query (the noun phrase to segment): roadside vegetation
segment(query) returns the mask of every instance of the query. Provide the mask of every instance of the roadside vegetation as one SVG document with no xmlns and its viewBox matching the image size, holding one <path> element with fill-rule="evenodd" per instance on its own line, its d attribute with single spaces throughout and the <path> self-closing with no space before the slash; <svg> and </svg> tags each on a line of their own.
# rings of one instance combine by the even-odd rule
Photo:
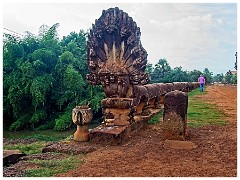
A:
<svg viewBox="0 0 240 180">
<path fill-rule="evenodd" d="M 4 145 L 4 147 L 3 148 L 7 150 L 19 150 L 25 153 L 26 155 L 37 154 L 42 152 L 42 148 L 46 146 L 47 142 L 43 141 L 38 141 L 36 142 L 35 142 L 27 144 L 20 143 L 16 144 L 12 144 Z"/>
<path fill-rule="evenodd" d="M 155 114 L 148 122 L 148 124 L 156 124 L 162 121 L 163 115 L 163 110 L 161 110 L 161 111 Z"/>
<path fill-rule="evenodd" d="M 188 92 L 188 107 L 187 120 L 188 126 L 193 127 L 200 127 L 210 125 L 226 125 L 227 123 L 224 119 L 224 115 L 221 111 L 217 109 L 215 105 L 210 104 L 200 99 L 199 96 L 206 94 L 206 91 L 202 92 L 200 92 L 198 88 L 190 92 Z M 151 120 L 147 123 L 152 124 L 160 123 L 162 121 L 163 115 L 163 110 L 162 110 L 151 118 Z"/>
<path fill-rule="evenodd" d="M 25 160 L 27 165 L 28 164 L 33 164 L 35 165 L 31 168 L 26 168 L 23 175 L 25 177 L 51 177 L 55 175 L 55 174 L 62 173 L 66 172 L 79 166 L 83 161 L 84 154 L 72 155 L 74 154 L 66 154 L 66 156 L 61 156 L 61 158 L 55 159 L 32 159 Z M 48 137 L 43 135 L 40 135 L 36 136 L 29 136 L 21 139 L 34 139 L 38 141 L 26 143 L 19 142 L 21 143 L 10 143 L 15 141 L 17 139 L 13 139 L 9 140 L 9 143 L 5 144 L 3 147 L 4 150 L 19 150 L 26 154 L 27 156 L 31 155 L 40 154 L 42 153 L 42 149 L 49 143 L 53 142 L 54 141 L 61 141 L 68 142 L 73 139 L 72 135 L 64 138 L 63 140 L 63 137 L 59 138 L 59 136 L 55 137 Z M 58 156 L 59 153 L 49 153 Z"/>
<path fill-rule="evenodd" d="M 62 159 L 55 160 L 57 159 L 51 160 L 31 160 L 28 162 L 33 163 L 40 167 L 41 168 L 34 169 L 28 169 L 24 175 L 26 177 L 51 177 L 59 173 L 63 173 L 75 168 L 77 168 L 83 161 L 82 159 L 83 155 L 81 154 L 79 155 L 70 155 L 66 158 Z"/>
<path fill-rule="evenodd" d="M 188 122 L 188 126 L 193 127 L 200 127 L 210 125 L 226 125 L 227 123 L 224 119 L 225 117 L 223 113 L 214 105 L 200 99 L 199 96 L 200 96 L 206 93 L 206 91 L 204 92 L 200 92 L 199 89 L 192 90 L 194 91 L 188 93 L 189 98 L 188 101 L 188 112 L 187 116 Z"/>
</svg>

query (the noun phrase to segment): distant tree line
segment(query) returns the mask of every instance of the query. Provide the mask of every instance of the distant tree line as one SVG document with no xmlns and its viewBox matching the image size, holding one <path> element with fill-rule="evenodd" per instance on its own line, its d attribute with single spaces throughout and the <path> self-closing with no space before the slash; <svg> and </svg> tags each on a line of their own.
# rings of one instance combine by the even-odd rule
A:
<svg viewBox="0 0 240 180">
<path fill-rule="evenodd" d="M 165 83 L 176 82 L 196 82 L 198 81 L 198 77 L 202 74 L 205 78 L 207 83 L 211 83 L 213 78 L 213 73 L 209 71 L 208 67 L 207 69 L 206 67 L 203 72 L 202 72 L 198 70 L 189 71 L 183 70 L 181 66 L 179 67 L 171 68 L 169 64 L 166 59 L 159 59 L 159 60 L 154 66 L 151 64 L 147 64 L 146 71 L 150 74 L 151 78 L 151 83 L 157 83 L 161 82 Z"/>
<path fill-rule="evenodd" d="M 212 81 L 215 83 L 231 84 L 237 84 L 237 74 L 233 74 L 232 71 L 229 70 L 224 76 L 223 73 L 219 74 L 218 74 L 214 76 Z"/>
<path fill-rule="evenodd" d="M 171 68 L 169 64 L 166 59 L 159 59 L 157 63 L 153 66 L 153 64 L 148 63 L 146 69 L 146 70 L 150 75 L 151 79 L 151 83 L 159 83 L 184 82 L 197 82 L 200 75 L 204 76 L 206 80 L 206 83 L 209 84 L 214 82 L 228 84 L 237 84 L 237 75 L 232 73 L 230 70 L 224 75 L 222 74 L 218 74 L 214 76 L 212 72 L 210 72 L 208 68 L 206 68 L 202 71 L 198 70 L 189 71 L 183 70 L 181 66 L 179 67 Z"/>
<path fill-rule="evenodd" d="M 44 25 L 40 27 L 38 35 L 34 35 L 27 31 L 25 37 L 20 39 L 9 34 L 4 34 L 3 53 L 3 128 L 11 131 L 28 130 L 35 130 L 52 129 L 60 131 L 71 128 L 73 125 L 71 118 L 72 109 L 77 105 L 85 105 L 89 103 L 95 118 L 99 115 L 101 118 L 101 101 L 105 96 L 101 86 L 91 86 L 86 80 L 86 75 L 88 71 L 86 59 L 86 43 L 88 33 L 82 30 L 78 33 L 72 32 L 60 40 L 57 31 L 59 24 L 57 23 L 50 27 Z M 189 71 L 185 71 L 180 67 L 171 68 L 166 59 L 160 59 L 156 65 L 147 64 L 146 71 L 151 75 L 151 83 L 168 82 L 196 82 L 201 73 L 205 76 L 207 83 L 211 83 L 213 80 L 218 82 L 223 81 L 229 82 L 235 80 L 230 71 L 224 76 L 220 75 L 214 76 L 206 67 L 203 72 L 197 70 Z"/>
</svg>

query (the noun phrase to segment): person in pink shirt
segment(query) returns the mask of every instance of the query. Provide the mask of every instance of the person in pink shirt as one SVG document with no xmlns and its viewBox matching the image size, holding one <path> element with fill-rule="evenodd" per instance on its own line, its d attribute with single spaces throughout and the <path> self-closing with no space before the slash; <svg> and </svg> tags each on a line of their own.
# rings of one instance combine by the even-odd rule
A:
<svg viewBox="0 0 240 180">
<path fill-rule="evenodd" d="M 198 77 L 198 81 L 200 84 L 200 92 L 203 92 L 204 90 L 205 79 L 201 74 L 199 78 Z"/>
</svg>

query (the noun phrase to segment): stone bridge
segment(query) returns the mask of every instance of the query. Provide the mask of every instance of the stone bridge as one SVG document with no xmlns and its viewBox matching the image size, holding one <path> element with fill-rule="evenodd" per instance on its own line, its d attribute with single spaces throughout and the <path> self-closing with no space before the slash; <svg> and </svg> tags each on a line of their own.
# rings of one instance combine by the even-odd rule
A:
<svg viewBox="0 0 240 180">
<path fill-rule="evenodd" d="M 90 84 L 95 85 L 101 85 L 103 88 L 107 98 L 102 100 L 102 108 L 104 119 L 103 124 L 90 131 L 90 141 L 111 144 L 118 144 L 124 141 L 134 130 L 142 128 L 150 118 L 164 107 L 166 95 L 171 92 L 181 92 L 179 96 L 182 97 L 181 93 L 188 92 L 198 87 L 200 85 L 196 82 L 183 82 L 165 83 L 147 84 L 150 80 L 149 76 L 145 71 L 147 60 L 147 52 L 143 47 L 140 40 L 141 33 L 139 28 L 129 15 L 118 8 L 112 8 L 103 11 L 101 17 L 95 21 L 89 35 L 87 45 L 87 61 L 89 72 L 87 79 Z M 187 102 L 185 102 L 185 106 L 187 106 Z"/>
</svg>

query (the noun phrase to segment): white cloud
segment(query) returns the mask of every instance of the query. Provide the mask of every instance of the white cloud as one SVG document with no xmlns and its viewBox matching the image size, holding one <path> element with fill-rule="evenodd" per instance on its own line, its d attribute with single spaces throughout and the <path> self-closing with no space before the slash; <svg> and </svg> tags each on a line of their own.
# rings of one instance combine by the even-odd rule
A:
<svg viewBox="0 0 240 180">
<path fill-rule="evenodd" d="M 195 4 L 193 7 L 194 11 L 191 10 L 191 6 L 187 5 L 188 10 L 185 14 L 182 10 L 177 18 L 173 14 L 172 18 L 150 19 L 148 28 L 151 29 L 152 35 L 148 35 L 145 36 L 143 31 L 149 31 L 142 27 L 142 36 L 144 42 L 151 41 L 151 43 L 146 43 L 146 50 L 153 49 L 154 53 L 149 54 L 149 61 L 154 64 L 161 58 L 166 58 L 173 67 L 177 66 L 181 66 L 185 69 L 189 70 L 196 69 L 202 70 L 206 67 L 213 71 L 219 71 L 219 69 L 223 71 L 228 71 L 223 69 L 232 69 L 234 62 L 234 53 L 232 58 L 232 62 L 222 58 L 223 56 L 223 49 L 220 49 L 219 44 L 224 38 L 224 43 L 231 43 L 222 35 L 221 31 L 223 30 L 225 23 L 221 18 L 214 16 L 212 11 L 201 13 L 201 8 L 198 12 Z M 175 11 L 176 15 L 179 7 L 175 4 Z M 236 51 L 236 42 L 231 45 L 235 45 L 235 49 L 232 49 L 233 53 Z M 233 33 L 236 39 L 236 28 Z M 183 5 L 181 5 L 181 8 L 185 9 Z M 231 54 L 227 55 L 231 58 Z M 222 66 L 221 68 L 216 68 Z M 191 13 L 188 12 L 195 12 Z"/>
<path fill-rule="evenodd" d="M 118 4 L 116 3 L 112 4 L 106 3 L 95 4 L 51 3 L 46 4 L 26 3 L 20 3 L 18 4 L 4 4 L 3 13 L 3 26 L 20 33 L 27 31 L 37 34 L 39 27 L 43 24 L 52 25 L 56 23 L 60 23 L 59 32 L 60 36 L 67 35 L 72 31 L 78 32 L 81 29 L 86 29 L 90 28 L 95 19 L 99 18 L 103 10 L 112 7 L 118 7 L 129 14 L 141 29 L 141 40 L 144 48 L 147 49 L 149 62 L 155 64 L 161 58 L 166 58 L 172 67 L 181 66 L 187 70 L 197 69 L 202 70 L 206 67 L 211 71 L 221 71 L 224 73 L 234 66 L 234 56 L 236 49 L 236 20 L 236 5 L 220 4 L 186 4 L 182 3 L 174 4 L 169 3 L 163 4 L 158 3 L 152 4 L 145 3 L 132 4 L 122 3 Z"/>
</svg>

